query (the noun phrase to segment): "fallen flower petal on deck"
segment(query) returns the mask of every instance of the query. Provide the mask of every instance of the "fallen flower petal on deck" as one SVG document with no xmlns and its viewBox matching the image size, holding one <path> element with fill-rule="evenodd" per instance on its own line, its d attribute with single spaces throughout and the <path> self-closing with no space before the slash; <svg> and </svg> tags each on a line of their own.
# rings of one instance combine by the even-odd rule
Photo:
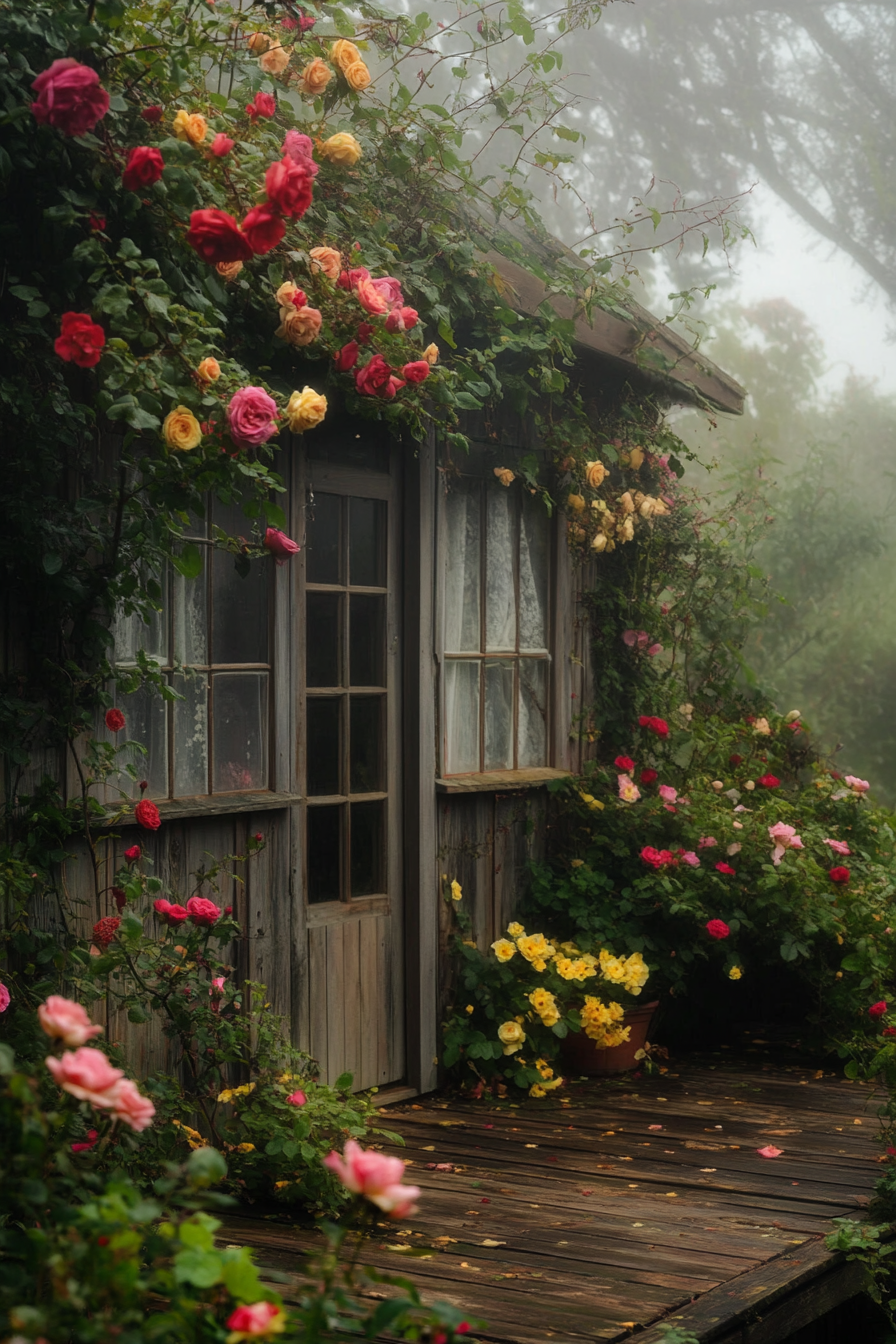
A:
<svg viewBox="0 0 896 1344">
<path fill-rule="evenodd" d="M 776 1158 L 783 1154 L 783 1150 L 781 1150 L 772 1145 L 768 1145 L 764 1147 L 756 1150 L 757 1154 L 765 1158 Z"/>
</svg>

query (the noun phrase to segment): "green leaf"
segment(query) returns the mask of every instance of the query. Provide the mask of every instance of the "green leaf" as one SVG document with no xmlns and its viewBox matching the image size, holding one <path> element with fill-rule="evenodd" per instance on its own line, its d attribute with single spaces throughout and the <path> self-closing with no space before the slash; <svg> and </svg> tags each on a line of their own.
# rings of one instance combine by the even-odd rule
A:
<svg viewBox="0 0 896 1344">
<path fill-rule="evenodd" d="M 261 1295 L 261 1287 L 258 1276 L 258 1272 L 252 1261 L 251 1249 L 242 1247 L 235 1259 L 226 1259 L 223 1268 L 223 1283 L 230 1293 L 237 1300 L 250 1303 L 258 1300 Z"/>
<path fill-rule="evenodd" d="M 101 311 L 114 316 L 123 316 L 131 306 L 131 299 L 127 288 L 120 284 L 108 284 L 99 291 L 95 298 L 95 306 Z"/>
<path fill-rule="evenodd" d="M 177 1254 L 174 1259 L 174 1278 L 179 1283 L 188 1283 L 199 1289 L 209 1288 L 222 1280 L 223 1268 L 220 1255 L 212 1251 L 190 1248 Z"/>
<path fill-rule="evenodd" d="M 455 393 L 454 397 L 456 404 L 464 409 L 473 410 L 480 410 L 482 407 L 482 403 L 468 392 L 462 390 Z"/>
<path fill-rule="evenodd" d="M 336 1090 L 341 1091 L 347 1091 L 351 1088 L 353 1081 L 353 1073 L 348 1071 L 342 1073 L 336 1080 L 333 1085 Z"/>
<path fill-rule="evenodd" d="M 62 559 L 61 555 L 55 552 L 48 552 L 43 557 L 42 562 L 42 566 L 45 572 L 49 575 L 54 575 L 60 572 L 62 565 Z"/>
<path fill-rule="evenodd" d="M 179 573 L 188 579 L 195 579 L 202 573 L 203 565 L 203 559 L 201 549 L 193 543 L 187 542 L 183 546 L 179 554 L 171 555 L 172 562 Z"/>
</svg>

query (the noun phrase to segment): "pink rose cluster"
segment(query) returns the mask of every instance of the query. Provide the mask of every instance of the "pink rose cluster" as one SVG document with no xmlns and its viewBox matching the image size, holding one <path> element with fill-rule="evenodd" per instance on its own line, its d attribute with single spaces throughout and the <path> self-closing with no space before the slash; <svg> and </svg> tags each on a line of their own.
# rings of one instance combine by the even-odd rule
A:
<svg viewBox="0 0 896 1344">
<path fill-rule="evenodd" d="M 419 1188 L 401 1184 L 406 1164 L 400 1159 L 361 1148 L 354 1140 L 348 1139 L 342 1156 L 333 1150 L 324 1160 L 324 1164 L 335 1173 L 349 1191 L 365 1198 L 393 1218 L 407 1217 L 416 1212 L 416 1200 L 421 1193 Z"/>
<path fill-rule="evenodd" d="M 77 1003 L 55 995 L 50 997 L 38 1009 L 39 1024 L 48 1036 L 74 1048 L 58 1057 L 48 1056 L 45 1062 L 57 1085 L 71 1095 L 111 1114 L 137 1132 L 147 1129 L 155 1114 L 154 1105 L 120 1069 L 113 1068 L 105 1054 L 84 1044 L 103 1030 L 100 1026 L 92 1024 L 84 1008 Z"/>
</svg>

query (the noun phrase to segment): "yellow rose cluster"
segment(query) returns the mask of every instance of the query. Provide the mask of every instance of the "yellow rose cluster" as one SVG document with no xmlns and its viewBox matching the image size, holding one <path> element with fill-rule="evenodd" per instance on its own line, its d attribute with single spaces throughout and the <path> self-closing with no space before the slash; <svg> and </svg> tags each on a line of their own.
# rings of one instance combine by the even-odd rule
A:
<svg viewBox="0 0 896 1344">
<path fill-rule="evenodd" d="M 624 1009 L 620 1004 L 613 1002 L 605 1004 L 597 997 L 588 995 L 581 1010 L 582 1025 L 586 1035 L 602 1048 L 611 1048 L 621 1044 L 628 1040 L 630 1033 L 630 1027 L 618 1027 L 613 1024 L 620 1022 L 624 1014 Z"/>
<path fill-rule="evenodd" d="M 526 935 L 524 931 L 516 939 L 516 946 L 526 960 L 530 962 L 537 972 L 543 972 L 546 968 L 548 961 L 555 955 L 555 948 L 545 939 L 544 934 Z"/>
<path fill-rule="evenodd" d="M 560 1012 L 557 1006 L 555 996 L 542 987 L 538 987 L 527 996 L 529 1001 L 545 1026 L 550 1027 L 554 1026 L 560 1019 Z"/>
<path fill-rule="evenodd" d="M 641 990 L 648 979 L 649 971 L 640 952 L 635 952 L 627 958 L 616 958 L 604 949 L 599 952 L 599 964 L 602 975 L 613 984 L 618 984 L 634 995 L 640 994 Z"/>
<path fill-rule="evenodd" d="M 663 499 L 640 492 L 625 491 L 619 497 L 613 510 L 604 499 L 594 501 L 592 505 L 596 518 L 597 529 L 591 540 L 591 547 L 596 553 L 611 552 L 617 546 L 634 540 L 636 518 L 646 521 L 668 514 L 670 509 Z"/>
</svg>

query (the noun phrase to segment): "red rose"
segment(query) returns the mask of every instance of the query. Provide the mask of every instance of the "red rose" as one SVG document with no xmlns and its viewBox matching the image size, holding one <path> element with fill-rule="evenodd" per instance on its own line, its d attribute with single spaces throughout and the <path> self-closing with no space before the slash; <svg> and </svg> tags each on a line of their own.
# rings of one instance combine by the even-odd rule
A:
<svg viewBox="0 0 896 1344">
<path fill-rule="evenodd" d="M 302 290 L 298 288 L 292 296 L 291 302 L 294 307 L 299 308 L 307 306 L 307 294 Z"/>
<path fill-rule="evenodd" d="M 832 868 L 829 872 L 829 877 L 834 883 L 845 884 L 849 882 L 850 878 L 850 870 L 842 866 L 838 866 Z"/>
<path fill-rule="evenodd" d="M 211 927 L 221 918 L 221 910 L 211 900 L 194 896 L 187 901 L 186 914 L 195 925 Z"/>
<path fill-rule="evenodd" d="M 93 322 L 89 314 L 65 312 L 61 320 L 61 332 L 54 342 L 54 351 L 63 359 L 74 363 L 81 368 L 92 368 L 99 362 L 105 342 L 105 333 L 101 326 Z"/>
<path fill-rule="evenodd" d="M 635 762 L 630 758 L 626 756 L 618 756 L 614 761 L 614 765 L 620 770 L 630 774 L 635 768 Z"/>
<path fill-rule="evenodd" d="M 419 317 L 418 311 L 408 306 L 397 305 L 389 313 L 385 321 L 386 330 L 391 333 L 411 330 L 417 324 Z"/>
<path fill-rule="evenodd" d="M 37 100 L 31 104 L 31 110 L 38 123 L 48 124 L 68 136 L 79 136 L 89 132 L 108 111 L 110 99 L 108 94 L 100 85 L 97 72 L 69 57 L 55 61 L 33 81 L 31 86 L 38 94 Z"/>
<path fill-rule="evenodd" d="M 139 845 L 135 845 L 124 851 L 124 858 L 126 862 L 131 863 L 138 861 L 141 856 L 141 849 Z"/>
<path fill-rule="evenodd" d="M 868 1008 L 868 1014 L 874 1019 L 878 1019 L 884 1015 L 887 1011 L 887 1005 L 886 1001 L 880 1001 Z"/>
<path fill-rule="evenodd" d="M 262 842 L 263 838 L 263 833 L 259 832 L 254 834 L 253 839 L 258 843 Z"/>
<path fill-rule="evenodd" d="M 334 360 L 337 371 L 343 372 L 351 370 L 357 362 L 359 351 L 359 347 L 357 341 L 350 341 L 334 356 Z"/>
<path fill-rule="evenodd" d="M 93 941 L 101 950 L 105 950 L 114 940 L 115 934 L 120 925 L 121 921 L 118 917 L 105 917 L 96 923 L 93 929 Z"/>
<path fill-rule="evenodd" d="M 717 940 L 722 940 L 728 937 L 730 933 L 730 928 L 725 922 L 719 919 L 712 919 L 706 925 L 706 930 L 710 937 Z"/>
<path fill-rule="evenodd" d="M 736 753 L 729 756 L 729 764 L 735 766 L 739 766 L 743 761 L 743 757 Z"/>
<path fill-rule="evenodd" d="M 728 864 L 723 861 L 715 863 L 716 870 L 723 874 L 732 876 L 736 875 L 735 870 Z"/>
<path fill-rule="evenodd" d="M 240 231 L 235 220 L 223 210 L 211 208 L 191 212 L 190 227 L 185 239 L 208 264 L 214 265 L 222 262 L 247 261 L 254 256 L 253 250 L 248 240 Z"/>
<path fill-rule="evenodd" d="M 153 105 L 141 110 L 140 115 L 145 121 L 151 124 L 157 124 L 163 119 L 164 113 L 163 108 L 158 105 Z"/>
<path fill-rule="evenodd" d="M 154 902 L 154 909 L 161 919 L 170 927 L 176 928 L 185 923 L 188 917 L 187 909 L 178 904 L 172 904 L 162 898 Z"/>
<path fill-rule="evenodd" d="M 98 1131 L 92 1129 L 88 1130 L 85 1142 L 73 1142 L 70 1146 L 72 1152 L 82 1152 L 91 1150 L 96 1144 L 98 1140 Z"/>
<path fill-rule="evenodd" d="M 106 217 L 99 215 L 91 210 L 89 216 L 90 227 L 92 232 L 104 232 L 106 228 Z"/>
<path fill-rule="evenodd" d="M 677 862 L 674 855 L 668 850 L 658 850 L 652 847 L 648 846 L 642 849 L 640 856 L 644 862 L 645 862 L 656 870 Z"/>
<path fill-rule="evenodd" d="M 282 566 L 293 554 L 298 553 L 301 549 L 300 545 L 295 542 L 278 529 L 268 527 L 266 531 L 263 544 L 276 558 L 277 564 Z"/>
<path fill-rule="evenodd" d="M 654 716 L 641 716 L 638 721 L 640 726 L 647 729 L 657 735 L 664 738 L 668 736 L 669 730 L 666 721 Z"/>
<path fill-rule="evenodd" d="M 148 799 L 143 799 L 135 806 L 135 818 L 139 825 L 145 829 L 156 831 L 161 826 L 161 819 L 156 805 Z"/>
<path fill-rule="evenodd" d="M 235 142 L 223 133 L 217 133 L 211 143 L 210 147 L 212 154 L 219 158 L 228 155 L 234 147 Z"/>
<path fill-rule="evenodd" d="M 122 176 L 122 183 L 126 190 L 135 191 L 152 185 L 161 178 L 164 167 L 164 161 L 159 149 L 145 146 L 139 146 L 132 149 L 129 153 L 126 166 Z"/>
<path fill-rule="evenodd" d="M 355 381 L 357 390 L 361 395 L 376 396 L 387 399 L 394 395 L 394 391 L 390 391 L 391 369 L 381 354 L 375 354 L 368 363 L 355 373 Z"/>
<path fill-rule="evenodd" d="M 357 332 L 357 339 L 360 344 L 365 344 L 374 330 L 373 324 L 363 322 L 358 325 Z"/>
<path fill-rule="evenodd" d="M 896 1027 L 884 1027 L 881 1034 L 884 1036 L 896 1036 Z M 893 1153 L 896 1153 L 896 1149 L 892 1149 Z"/>
<path fill-rule="evenodd" d="M 125 718 L 122 712 L 117 708 L 110 708 L 105 715 L 105 726 L 112 732 L 117 732 L 125 727 Z"/>
<path fill-rule="evenodd" d="M 304 166 L 288 156 L 278 162 L 271 164 L 265 174 L 265 187 L 268 201 L 273 208 L 288 217 L 301 218 L 312 203 L 313 177 Z"/>
<path fill-rule="evenodd" d="M 273 207 L 267 204 L 262 204 L 249 211 L 242 223 L 242 231 L 253 253 L 259 255 L 267 253 L 281 241 L 285 233 L 285 226 L 281 217 Z"/>
<path fill-rule="evenodd" d="M 404 365 L 402 372 L 403 376 L 407 382 L 414 384 L 422 383 L 429 375 L 430 371 L 430 366 L 427 360 L 419 360 L 410 362 Z"/>
<path fill-rule="evenodd" d="M 640 782 L 645 785 L 649 785 L 655 782 L 658 777 L 658 771 L 651 769 L 643 769 L 640 775 Z"/>
<path fill-rule="evenodd" d="M 779 787 L 781 782 L 778 778 L 771 774 L 767 774 L 757 778 L 757 783 L 762 786 L 771 789 Z"/>
<path fill-rule="evenodd" d="M 259 116 L 272 117 L 276 114 L 276 101 L 272 95 L 260 91 L 255 97 L 254 101 L 246 105 L 246 111 L 252 121 L 256 121 Z"/>
</svg>

